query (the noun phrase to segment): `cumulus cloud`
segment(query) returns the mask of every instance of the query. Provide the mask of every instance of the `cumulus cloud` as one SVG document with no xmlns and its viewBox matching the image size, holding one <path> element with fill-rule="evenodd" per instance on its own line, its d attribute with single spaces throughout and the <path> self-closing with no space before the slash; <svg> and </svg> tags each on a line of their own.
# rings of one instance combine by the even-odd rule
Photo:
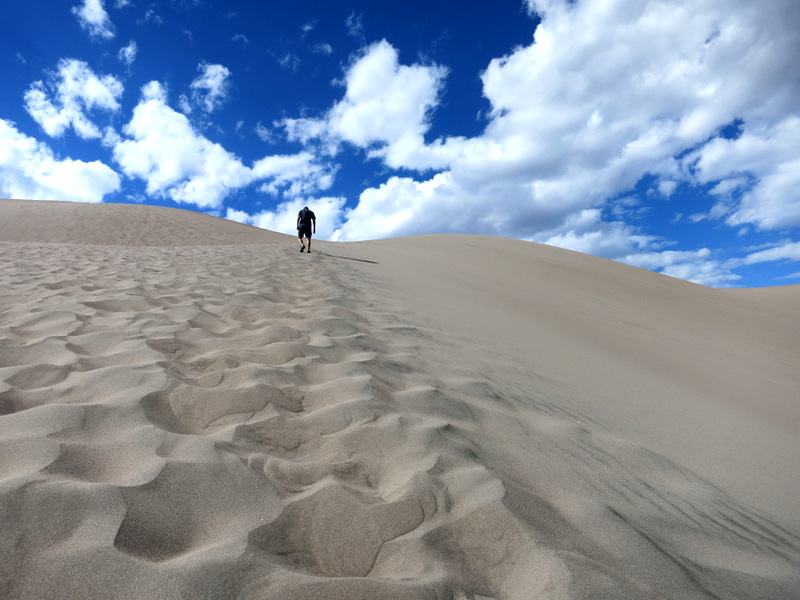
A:
<svg viewBox="0 0 800 600">
<path fill-rule="evenodd" d="M 118 59 L 125 64 L 130 67 L 134 62 L 138 52 L 138 47 L 137 43 L 133 39 L 129 44 L 120 49 L 118 55 Z"/>
<path fill-rule="evenodd" d="M 746 129 L 763 117 L 768 99 L 781 94 L 785 86 L 772 60 L 786 64 L 785 52 L 797 47 L 796 36 L 773 18 L 759 19 L 760 10 L 743 1 L 734 11 L 727 1 L 631 3 L 612 0 L 571 3 L 553 1 L 530 3 L 544 16 L 533 43 L 491 63 L 483 76 L 484 92 L 492 105 L 491 120 L 476 151 L 462 154 L 451 166 L 455 169 L 467 168 L 484 179 L 495 173 L 519 173 L 530 181 L 531 197 L 525 202 L 564 207 L 561 218 L 565 221 L 576 211 L 599 205 L 632 188 L 645 174 L 655 173 L 672 180 L 686 174 L 674 157 L 716 136 L 721 127 L 737 119 L 744 119 Z M 777 0 L 771 8 L 789 10 L 789 3 Z M 536 230 L 538 218 L 527 225 Z M 718 179 L 728 175 L 728 171 L 717 173 Z M 772 35 L 777 27 L 784 35 Z"/>
<path fill-rule="evenodd" d="M 333 184 L 334 172 L 321 166 L 311 152 L 302 152 L 294 155 L 278 155 L 268 156 L 255 162 L 251 170 L 254 180 L 268 180 L 260 186 L 260 190 L 275 195 L 282 194 L 297 196 L 312 193 L 318 190 L 326 190 Z"/>
<path fill-rule="evenodd" d="M 146 180 L 148 194 L 167 196 L 177 202 L 190 203 L 202 208 L 218 208 L 232 191 L 260 181 L 267 186 L 266 191 L 276 194 L 289 188 L 293 191 L 311 191 L 328 188 L 331 174 L 308 153 L 285 157 L 266 157 L 256 162 L 253 167 L 246 167 L 240 159 L 198 133 L 192 126 L 186 116 L 172 109 L 168 104 L 166 90 L 157 82 L 151 82 L 142 88 L 142 99 L 133 112 L 132 120 L 122 129 L 127 138 L 117 140 L 113 148 L 114 158 L 126 175 Z"/>
<path fill-rule="evenodd" d="M 765 262 L 781 261 L 785 260 L 795 262 L 800 260 L 800 242 L 790 242 L 779 246 L 755 252 L 747 256 L 742 262 L 748 265 Z"/>
<path fill-rule="evenodd" d="M 529 9 L 541 18 L 531 43 L 491 61 L 482 75 L 483 93 L 490 105 L 484 132 L 472 138 L 454 137 L 424 140 L 446 76 L 444 67 L 400 64 L 396 50 L 386 41 L 371 45 L 346 69 L 344 97 L 319 118 L 289 119 L 282 122 L 290 138 L 335 154 L 343 141 L 361 148 L 390 167 L 416 171 L 418 176 L 392 176 L 380 186 L 363 191 L 334 237 L 341 240 L 436 231 L 484 232 L 540 240 L 622 260 L 637 254 L 660 256 L 662 272 L 709 282 L 735 279 L 735 275 L 700 250 L 692 257 L 661 252 L 666 241 L 638 230 L 635 209 L 607 210 L 618 197 L 631 192 L 647 177 L 653 181 L 650 189 L 635 192 L 669 197 L 680 185 L 717 187 L 697 213 L 736 226 L 751 223 L 765 230 L 800 224 L 799 182 L 800 73 L 793 59 L 800 54 L 800 6 L 793 0 L 769 0 L 759 5 L 746 0 L 659 0 L 643 3 L 624 0 L 528 0 Z M 726 180 L 747 184 L 723 192 Z"/>
<path fill-rule="evenodd" d="M 682 279 L 703 285 L 715 287 L 727 287 L 742 278 L 731 270 L 736 266 L 730 262 L 724 262 L 714 258 L 711 250 L 707 248 L 692 251 L 686 251 L 666 250 L 658 252 L 644 252 L 630 255 L 621 259 L 624 263 L 654 271 L 659 271 L 663 274 Z"/>
<path fill-rule="evenodd" d="M 392 177 L 378 188 L 369 188 L 362 192 L 356 207 L 345 212 L 343 225 L 333 235 L 333 241 L 347 241 L 358 239 L 393 237 L 418 233 L 443 233 L 449 227 L 453 217 L 458 218 L 457 213 L 448 210 L 449 203 L 442 202 L 436 210 L 427 205 L 430 198 L 440 193 L 440 188 L 449 188 L 449 173 L 437 174 L 433 179 L 425 182 L 418 182 L 408 177 Z"/>
<path fill-rule="evenodd" d="M 741 279 L 741 276 L 734 273 L 723 263 L 717 260 L 709 260 L 699 250 L 695 260 L 684 260 L 678 259 L 661 269 L 660 273 L 711 287 L 728 287 Z"/>
<path fill-rule="evenodd" d="M 103 0 L 84 0 L 83 4 L 72 8 L 73 14 L 77 17 L 80 24 L 83 29 L 88 32 L 91 37 L 97 39 L 112 39 L 115 35 L 115 30 L 109 16 L 105 10 Z"/>
<path fill-rule="evenodd" d="M 120 179 L 117 173 L 108 166 L 98 161 L 86 162 L 78 160 L 57 158 L 48 146 L 18 131 L 12 122 L 0 119 L 0 196 L 8 198 L 60 200 L 90 202 L 101 202 L 105 196 L 120 189 Z"/>
<path fill-rule="evenodd" d="M 252 225 L 273 231 L 295 234 L 298 212 L 306 205 L 313 210 L 317 219 L 316 237 L 329 240 L 340 223 L 342 212 L 346 199 L 341 197 L 328 197 L 310 198 L 297 197 L 278 205 L 275 210 L 261 212 L 253 215 L 229 208 L 225 216 L 231 220 Z"/>
<path fill-rule="evenodd" d="M 551 231 L 535 237 L 534 241 L 613 259 L 623 263 L 709 286 L 722 287 L 729 285 L 741 278 L 732 271 L 733 265 L 714 258 L 714 253 L 708 248 L 684 251 L 664 249 L 669 243 L 655 236 L 640 234 L 636 227 L 621 221 L 606 221 L 600 209 L 587 209 L 568 217 L 556 231 Z"/>
<path fill-rule="evenodd" d="M 695 194 L 696 206 L 681 206 L 674 221 L 687 228 L 715 226 L 775 232 L 800 225 L 800 74 L 795 57 L 800 55 L 800 4 L 791 0 L 648 0 L 526 0 L 529 10 L 542 21 L 531 20 L 531 41 L 487 63 L 479 78 L 487 108 L 481 114 L 484 130 L 472 137 L 444 136 L 431 140 L 431 123 L 448 109 L 440 105 L 448 78 L 448 68 L 416 58 L 406 61 L 386 39 L 366 46 L 343 69 L 340 96 L 320 112 L 255 128 L 266 142 L 281 131 L 304 148 L 297 154 L 265 157 L 248 164 L 199 133 L 188 119 L 170 107 L 161 84 L 149 83 L 127 126 L 118 133 L 100 119 L 118 114 L 123 85 L 114 77 L 95 74 L 85 62 L 64 59 L 49 78 L 32 84 L 25 95 L 25 108 L 49 136 L 62 136 L 71 129 L 80 137 L 103 140 L 126 176 L 144 179 L 150 193 L 217 209 L 231 192 L 250 185 L 281 200 L 313 197 L 330 188 L 337 169 L 330 164 L 352 149 L 385 167 L 385 180 L 361 192 L 356 205 L 346 210 L 340 198 L 319 200 L 339 215 L 326 217 L 332 239 L 349 240 L 420 233 L 461 232 L 499 234 L 571 248 L 706 283 L 735 281 L 736 261 L 720 261 L 713 247 L 680 252 L 670 250 L 669 229 L 643 230 L 639 206 L 619 200 L 638 197 L 666 204 Z M 230 97 L 232 73 L 221 64 L 200 63 L 196 77 L 178 103 L 186 114 L 217 112 Z M 92 38 L 109 40 L 115 33 L 102 0 L 82 0 L 72 11 Z M 274 226 L 292 221 L 295 199 L 258 218 Z M 350 34 L 363 41 L 363 19 L 354 12 L 346 22 Z M 123 64 L 132 65 L 138 50 L 133 41 L 116 55 Z M 749 255 L 748 260 L 773 260 L 774 252 Z M 298 56 L 288 53 L 285 66 L 298 68 Z M 311 51 L 329 54 L 331 46 L 318 43 Z M 256 216 L 233 213 L 252 222 Z M 130 1 L 116 0 L 117 9 Z"/>
<path fill-rule="evenodd" d="M 194 102 L 202 107 L 204 111 L 208 113 L 212 112 L 218 108 L 228 99 L 230 70 L 222 65 L 216 64 L 201 63 L 198 67 L 200 74 L 190 85 Z"/>
<path fill-rule="evenodd" d="M 72 127 L 79 136 L 85 139 L 102 137 L 101 131 L 86 115 L 93 110 L 117 111 L 120 106 L 118 100 L 123 92 L 123 84 L 111 75 L 97 76 L 85 62 L 74 59 L 62 59 L 58 64 L 57 72 L 52 74 L 47 82 L 39 81 L 34 83 L 25 94 L 25 108 L 48 135 L 55 137 L 63 135 L 68 128 Z"/>
<path fill-rule="evenodd" d="M 265 126 L 259 121 L 256 125 L 254 130 L 256 134 L 263 142 L 272 143 L 275 141 L 276 137 L 272 130 L 269 127 Z"/>
<path fill-rule="evenodd" d="M 333 147 L 344 141 L 367 150 L 370 156 L 384 158 L 387 164 L 393 167 L 405 166 L 413 160 L 412 154 L 424 145 L 424 134 L 429 128 L 429 115 L 438 102 L 438 95 L 447 70 L 440 66 L 400 65 L 397 50 L 385 40 L 369 46 L 347 71 L 344 82 L 346 91 L 343 99 L 335 104 L 322 119 L 288 119 L 283 122 L 290 139 L 305 141 L 321 139 Z"/>
<path fill-rule="evenodd" d="M 202 207 L 219 207 L 223 199 L 232 189 L 246 185 L 249 179 L 246 167 L 235 157 L 216 144 L 199 135 L 192 127 L 188 119 L 168 106 L 166 93 L 161 85 L 156 82 L 152 82 L 143 88 L 143 98 L 134 110 L 132 118 L 123 131 L 130 139 L 122 139 L 114 147 L 114 157 L 126 175 L 143 179 L 147 182 L 147 191 L 151 194 L 164 194 L 178 202 L 187 202 Z"/>
<path fill-rule="evenodd" d="M 738 204 L 723 212 L 720 216 L 727 216 L 727 222 L 731 225 L 753 224 L 764 230 L 772 230 L 800 225 L 800 115 L 792 115 L 773 123 L 756 124 L 736 139 L 713 139 L 688 158 L 695 170 L 698 180 L 702 182 L 719 181 L 714 190 L 721 196 L 738 190 L 740 197 Z"/>
<path fill-rule="evenodd" d="M 536 236 L 533 240 L 546 244 L 611 258 L 619 258 L 653 248 L 657 242 L 655 237 L 638 234 L 634 227 L 621 221 L 606 222 L 600 209 L 586 209 L 569 216 L 559 227 Z"/>
</svg>

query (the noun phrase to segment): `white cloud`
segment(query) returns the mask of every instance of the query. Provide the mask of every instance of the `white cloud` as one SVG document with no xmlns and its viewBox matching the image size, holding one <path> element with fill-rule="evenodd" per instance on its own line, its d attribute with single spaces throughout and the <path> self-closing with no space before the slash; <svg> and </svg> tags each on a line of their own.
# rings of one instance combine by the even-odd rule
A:
<svg viewBox="0 0 800 600">
<path fill-rule="evenodd" d="M 84 0 L 83 4 L 72 8 L 72 12 L 77 18 L 82 28 L 87 31 L 92 38 L 110 39 L 115 36 L 115 32 L 114 27 L 105 9 L 103 0 Z"/>
<path fill-rule="evenodd" d="M 322 239 L 331 239 L 340 222 L 342 212 L 345 202 L 345 198 L 337 197 L 305 198 L 301 197 L 279 204 L 274 211 L 265 211 L 252 215 L 229 208 L 225 217 L 231 220 L 256 226 L 267 230 L 296 235 L 297 214 L 306 204 L 314 212 L 317 219 L 316 233 L 315 237 Z"/>
<path fill-rule="evenodd" d="M 332 135 L 366 149 L 375 144 L 389 147 L 373 149 L 373 155 L 384 156 L 388 164 L 395 167 L 404 166 L 407 145 L 412 149 L 423 145 L 423 136 L 429 127 L 428 119 L 430 111 L 436 106 L 438 93 L 447 71 L 441 66 L 399 65 L 397 51 L 386 41 L 382 41 L 368 48 L 363 56 L 352 65 L 345 77 L 346 91 L 344 99 L 335 105 L 327 116 L 328 130 Z"/>
<path fill-rule="evenodd" d="M 201 63 L 198 68 L 201 74 L 191 83 L 192 97 L 195 103 L 202 107 L 204 111 L 209 113 L 220 107 L 228 98 L 230 82 L 229 84 L 230 71 L 222 65 L 216 64 Z"/>
<path fill-rule="evenodd" d="M 137 21 L 137 24 L 154 23 L 158 25 L 162 25 L 164 21 L 159 12 L 159 6 L 152 3 L 146 12 L 145 11 L 145 16 Z M 184 31 L 184 33 L 188 35 L 191 39 L 191 33 Z"/>
<path fill-rule="evenodd" d="M 124 133 L 131 138 L 120 141 L 114 148 L 114 157 L 127 176 L 143 178 L 147 183 L 147 191 L 151 194 L 165 194 L 178 202 L 187 202 L 202 207 L 219 207 L 225 196 L 233 189 L 246 185 L 250 180 L 248 169 L 236 158 L 221 147 L 196 133 L 185 116 L 172 110 L 167 104 L 166 93 L 158 82 L 152 82 L 143 88 L 143 98 L 134 110 L 132 120 L 124 127 Z"/>
<path fill-rule="evenodd" d="M 678 187 L 678 183 L 676 181 L 667 179 L 661 179 L 658 184 L 658 190 L 660 194 L 664 196 L 669 198 L 674 194 Z"/>
<path fill-rule="evenodd" d="M 621 262 L 642 268 L 658 271 L 663 274 L 708 286 L 719 287 L 729 286 L 742 278 L 731 271 L 734 265 L 727 263 L 723 263 L 713 258 L 710 250 L 706 248 L 693 251 L 675 251 L 647 252 L 635 254 L 622 258 Z"/>
<path fill-rule="evenodd" d="M 138 48 L 137 43 L 133 39 L 128 45 L 121 48 L 118 54 L 118 59 L 125 64 L 130 67 L 134 62 L 138 52 Z"/>
<path fill-rule="evenodd" d="M 250 224 L 250 221 L 253 217 L 247 213 L 243 211 L 237 210 L 229 207 L 226 211 L 225 218 L 229 220 L 245 224 Z"/>
<path fill-rule="evenodd" d="M 595 209 L 586 209 L 571 215 L 554 231 L 547 231 L 532 239 L 535 241 L 584 253 L 615 259 L 621 259 L 656 245 L 655 238 L 638 234 L 635 228 L 620 221 L 614 222 L 603 222 L 602 211 Z"/>
<path fill-rule="evenodd" d="M 112 75 L 100 76 L 96 75 L 85 62 L 74 59 L 62 59 L 58 65 L 58 73 L 52 75 L 47 83 L 40 81 L 34 83 L 25 95 L 25 108 L 49 136 L 57 137 L 62 135 L 71 126 L 79 136 L 85 139 L 101 137 L 100 129 L 88 118 L 86 113 L 95 109 L 110 111 L 117 111 L 120 106 L 118 100 L 123 91 L 123 84 Z"/>
<path fill-rule="evenodd" d="M 731 227 L 751 223 L 766 229 L 800 224 L 797 108 L 800 104 L 800 72 L 793 57 L 800 55 L 800 7 L 795 0 L 767 0 L 759 5 L 746 0 L 654 0 L 646 3 L 623 0 L 528 0 L 529 7 L 543 18 L 532 42 L 490 62 L 482 77 L 484 95 L 490 104 L 486 129 L 474 138 L 447 137 L 428 142 L 424 140 L 446 74 L 442 66 L 400 65 L 396 52 L 386 41 L 370 46 L 345 72 L 345 95 L 320 117 L 283 121 L 289 138 L 333 154 L 342 142 L 354 144 L 391 167 L 438 173 L 415 177 L 391 177 L 382 185 L 364 191 L 335 236 L 343 240 L 437 231 L 466 231 L 538 239 L 604 255 L 623 254 L 639 231 L 610 210 L 591 214 L 632 189 L 646 175 L 656 176 L 653 190 L 669 198 L 679 186 L 748 180 L 753 188 L 710 196 L 709 205 L 693 208 L 703 218 L 725 219 Z M 661 268 L 670 274 L 682 272 L 699 281 L 731 281 L 734 276 L 711 258 L 665 255 L 675 262 Z M 641 235 L 631 254 L 657 252 L 664 241 Z M 740 123 L 737 140 L 721 139 L 720 131 L 732 123 Z M 602 215 L 587 222 L 586 214 Z"/>
<path fill-rule="evenodd" d="M 301 60 L 299 56 L 293 52 L 289 52 L 283 56 L 277 58 L 278 63 L 284 68 L 293 72 L 297 72 L 301 64 Z"/>
<path fill-rule="evenodd" d="M 350 67 L 345 76 L 346 93 L 343 99 L 335 104 L 322 119 L 287 119 L 283 123 L 290 138 L 304 141 L 321 138 L 333 146 L 342 141 L 369 150 L 371 156 L 383 157 L 391 167 L 401 167 L 415 161 L 413 156 L 424 144 L 424 135 L 429 127 L 429 115 L 438 102 L 438 94 L 447 71 L 441 66 L 399 65 L 397 51 L 385 40 L 369 46 Z"/>
<path fill-rule="evenodd" d="M 494 144 L 464 163 L 480 170 L 482 160 L 490 171 L 515 166 L 534 182 L 553 180 L 561 202 L 584 195 L 590 204 L 630 189 L 646 172 L 677 174 L 672 157 L 714 135 L 721 126 L 750 113 L 760 115 L 767 96 L 784 85 L 774 70 L 773 57 L 785 64 L 786 43 L 776 43 L 771 34 L 776 23 L 758 17 L 762 11 L 744 2 L 734 11 L 729 3 L 715 0 L 637 4 L 600 0 L 569 4 L 561 2 L 535 3 L 545 13 L 533 44 L 492 62 L 484 75 L 484 92 L 492 104 L 492 120 L 481 141 Z M 764 77 L 764 69 L 777 75 L 771 82 Z M 790 27 L 780 28 L 794 37 Z"/>
<path fill-rule="evenodd" d="M 800 261 L 800 242 L 793 242 L 784 244 L 780 246 L 755 252 L 747 256 L 742 262 L 748 265 L 765 262 L 770 262 L 786 260 L 789 261 Z"/>
<path fill-rule="evenodd" d="M 332 236 L 333 241 L 345 241 L 391 237 L 420 233 L 444 233 L 450 230 L 457 213 L 451 210 L 452 203 L 442 201 L 436 208 L 427 207 L 429 199 L 438 193 L 439 189 L 449 187 L 449 174 L 443 173 L 426 182 L 419 183 L 410 178 L 392 177 L 378 188 L 370 188 L 362 192 L 357 206 L 345 212 L 343 225 Z"/>
<path fill-rule="evenodd" d="M 129 139 L 119 139 L 113 147 L 114 158 L 127 176 L 140 178 L 146 181 L 148 194 L 162 194 L 178 202 L 190 203 L 205 208 L 220 208 L 227 194 L 256 182 L 265 182 L 266 190 L 272 193 L 301 191 L 310 192 L 329 187 L 331 174 L 317 162 L 310 153 L 302 153 L 295 156 L 271 156 L 257 161 L 252 168 L 246 166 L 236 157 L 198 133 L 185 116 L 169 107 L 165 90 L 158 82 L 151 82 L 142 88 L 142 99 L 134 110 L 132 118 L 122 131 Z"/>
<path fill-rule="evenodd" d="M 728 223 L 733 226 L 751 223 L 762 229 L 771 230 L 800 225 L 800 116 L 794 114 L 774 123 L 753 127 L 734 140 L 714 139 L 689 157 L 695 166 L 697 177 L 701 182 L 721 181 L 714 189 L 715 193 L 724 194 L 737 189 L 745 189 L 740 201 L 728 218 Z M 751 182 L 741 174 L 746 174 L 755 180 Z"/>
<path fill-rule="evenodd" d="M 106 195 L 120 189 L 120 179 L 116 172 L 106 165 L 98 161 L 88 162 L 77 160 L 56 158 L 48 146 L 22 133 L 10 122 L 0 119 L 0 196 L 9 198 L 61 200 L 91 202 L 101 202 Z"/>
<path fill-rule="evenodd" d="M 349 36 L 357 38 L 363 38 L 364 34 L 363 15 L 352 12 L 345 21 Z"/>
<path fill-rule="evenodd" d="M 303 152 L 293 155 L 278 155 L 268 156 L 258 161 L 253 165 L 252 173 L 255 180 L 267 180 L 259 190 L 275 195 L 282 193 L 292 196 L 299 196 L 330 188 L 333 182 L 334 173 L 324 168 L 316 162 L 312 153 L 308 152 Z"/>
<path fill-rule="evenodd" d="M 333 47 L 328 43 L 317 43 L 311 47 L 311 51 L 317 54 L 322 54 L 329 55 L 333 53 Z"/>
<path fill-rule="evenodd" d="M 639 234 L 636 228 L 621 221 L 611 222 L 603 221 L 601 211 L 594 209 L 587 209 L 569 216 L 553 236 L 551 231 L 537 237 L 533 240 L 551 245 L 616 260 L 623 263 L 709 286 L 728 286 L 741 278 L 732 272 L 732 266 L 715 259 L 708 248 L 687 251 L 661 250 L 666 242 L 655 237 Z"/>
<path fill-rule="evenodd" d="M 190 98 L 184 94 L 181 94 L 178 100 L 178 105 L 180 109 L 184 114 L 189 115 L 193 112 L 193 107 Z"/>
<path fill-rule="evenodd" d="M 734 176 L 720 181 L 709 192 L 711 195 L 723 197 L 729 197 L 738 190 L 749 187 L 750 181 L 745 177 Z"/>
<path fill-rule="evenodd" d="M 704 262 L 711 256 L 711 251 L 706 248 L 695 251 L 667 251 L 647 253 L 632 255 L 625 260 L 627 264 L 651 270 L 673 266 L 677 263 L 695 262 L 699 260 Z"/>
<path fill-rule="evenodd" d="M 326 130 L 327 124 L 323 119 L 306 119 L 308 118 L 294 119 L 289 118 L 274 124 L 285 129 L 287 136 L 290 141 L 298 141 L 305 144 L 315 139 L 320 139 L 326 136 L 327 132 Z M 334 154 L 337 150 L 336 146 L 338 145 L 335 140 L 328 144 L 330 149 L 329 153 Z"/>
<path fill-rule="evenodd" d="M 699 259 L 673 264 L 665 267 L 660 271 L 663 274 L 711 287 L 727 287 L 732 285 L 741 279 L 741 276 L 731 272 L 725 265 L 715 260 L 707 260 Z"/>
<path fill-rule="evenodd" d="M 269 128 L 265 126 L 259 121 L 255 128 L 255 133 L 263 142 L 272 143 L 275 141 L 275 136 Z"/>
</svg>

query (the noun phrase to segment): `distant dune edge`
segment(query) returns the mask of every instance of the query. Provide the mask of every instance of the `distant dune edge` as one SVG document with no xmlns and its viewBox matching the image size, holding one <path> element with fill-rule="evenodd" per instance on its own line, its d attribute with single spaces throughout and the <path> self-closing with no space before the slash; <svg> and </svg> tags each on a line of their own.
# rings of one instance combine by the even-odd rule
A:
<svg viewBox="0 0 800 600">
<path fill-rule="evenodd" d="M 356 243 L 314 242 L 313 254 L 300 254 L 294 237 L 183 210 L 149 206 L 0 200 L 0 597 L 12 599 L 361 599 L 800 600 L 800 287 L 719 291 L 578 253 L 514 240 L 473 236 L 425 236 Z"/>
</svg>

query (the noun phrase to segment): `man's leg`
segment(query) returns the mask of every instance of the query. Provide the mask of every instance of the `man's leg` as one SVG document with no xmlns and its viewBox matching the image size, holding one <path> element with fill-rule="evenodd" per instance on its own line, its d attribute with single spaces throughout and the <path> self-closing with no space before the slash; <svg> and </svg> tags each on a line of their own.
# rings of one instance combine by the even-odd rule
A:
<svg viewBox="0 0 800 600">
<path fill-rule="evenodd" d="M 303 237 L 302 232 L 301 232 L 298 238 L 301 245 L 301 247 L 300 251 L 303 252 L 305 249 L 305 245 L 303 241 Z"/>
</svg>

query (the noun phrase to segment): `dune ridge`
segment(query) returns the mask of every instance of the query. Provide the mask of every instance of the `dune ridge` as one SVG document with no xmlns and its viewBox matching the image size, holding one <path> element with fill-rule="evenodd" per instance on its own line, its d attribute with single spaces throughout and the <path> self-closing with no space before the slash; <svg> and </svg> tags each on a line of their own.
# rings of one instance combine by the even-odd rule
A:
<svg viewBox="0 0 800 600">
<path fill-rule="evenodd" d="M 210 218 L 195 219 L 168 209 L 58 204 L 59 220 L 73 223 L 61 236 L 46 203 L 0 203 L 0 377 L 0 596 L 11 598 L 594 598 L 800 598 L 800 539 L 794 525 L 746 504 L 720 486 L 617 429 L 602 411 L 593 413 L 545 362 L 513 361 L 515 338 L 494 321 L 507 345 L 484 342 L 478 326 L 450 329 L 424 291 L 416 289 L 416 305 L 402 295 L 414 293 L 402 272 L 402 246 L 315 244 L 316 255 L 300 255 L 290 238 Z M 439 280 L 462 319 L 488 319 L 460 283 Z M 416 248 L 465 249 L 460 240 L 417 240 Z M 7 225 L 23 218 L 25 228 Z"/>
</svg>

